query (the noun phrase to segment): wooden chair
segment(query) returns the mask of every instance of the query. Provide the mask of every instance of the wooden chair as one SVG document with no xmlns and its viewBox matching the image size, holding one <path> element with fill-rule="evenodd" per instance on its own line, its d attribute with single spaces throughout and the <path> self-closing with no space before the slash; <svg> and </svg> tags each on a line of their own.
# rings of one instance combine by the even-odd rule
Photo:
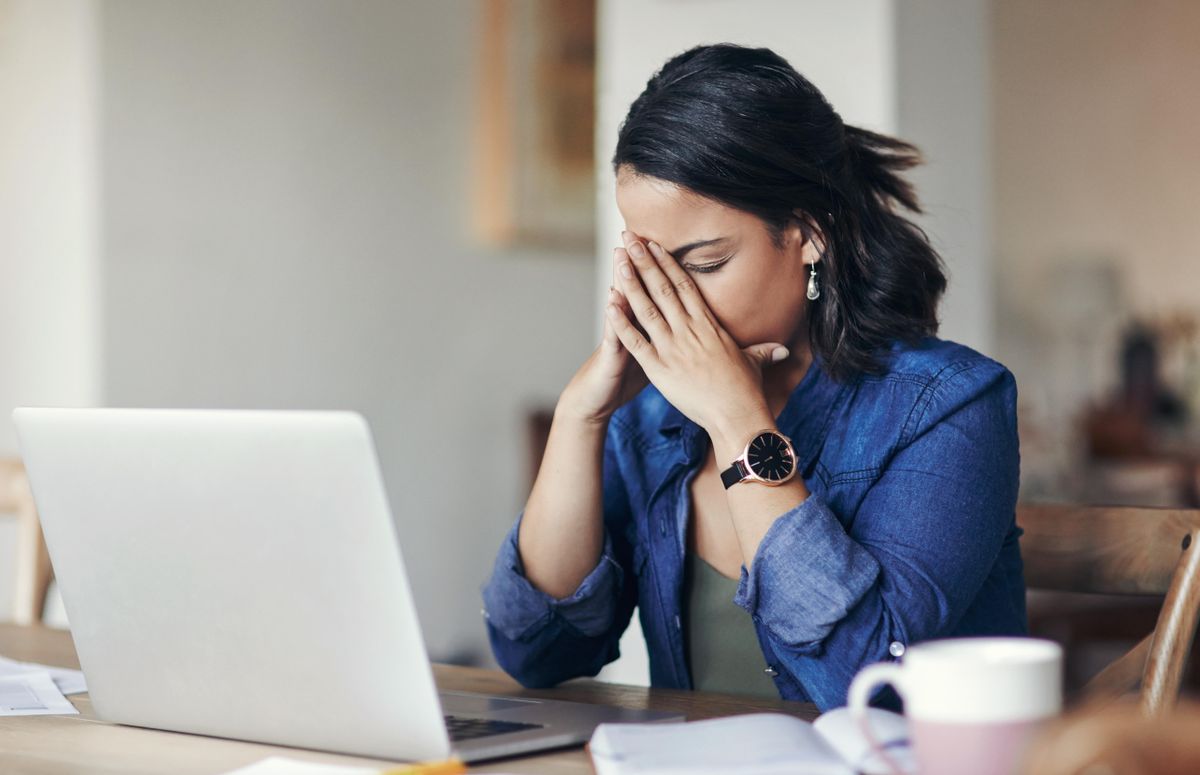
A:
<svg viewBox="0 0 1200 775">
<path fill-rule="evenodd" d="M 1110 595 L 1165 595 L 1154 629 L 1133 648 L 1096 675 L 1083 690 L 1085 701 L 1103 701 L 1119 697 L 1140 684 L 1140 707 L 1147 716 L 1161 716 L 1175 705 L 1196 629 L 1200 602 L 1200 510 L 1054 505 L 1020 505 L 1016 519 L 1025 532 L 1021 544 L 1027 586 L 1031 589 Z"/>
<path fill-rule="evenodd" d="M 41 623 L 52 575 L 50 563 L 28 479 L 22 461 L 13 459 L 0 459 L 0 514 L 16 516 L 18 523 L 18 532 L 13 620 L 18 624 Z"/>
</svg>

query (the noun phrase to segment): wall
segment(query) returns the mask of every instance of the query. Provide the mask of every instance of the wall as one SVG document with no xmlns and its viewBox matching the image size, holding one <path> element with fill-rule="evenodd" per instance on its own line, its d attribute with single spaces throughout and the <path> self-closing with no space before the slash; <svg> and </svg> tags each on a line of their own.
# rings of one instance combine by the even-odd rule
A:
<svg viewBox="0 0 1200 775">
<path fill-rule="evenodd" d="M 1200 174 L 1200 151 L 1193 131 L 1200 119 L 1200 91 L 1190 87 L 1200 76 L 1200 4 L 1162 0 L 1068 0 L 1051 4 L 1029 0 L 1010 0 L 994 5 L 997 231 L 997 244 L 1005 269 L 1006 286 L 1017 292 L 1031 290 L 1044 278 L 1041 269 L 1077 256 L 1096 261 L 1116 259 L 1132 311 L 1151 313 L 1165 309 L 1200 307 L 1200 285 L 1178 280 L 1194 273 L 1200 252 L 1195 227 L 1195 181 Z"/>
<path fill-rule="evenodd" d="M 909 173 L 926 213 L 916 221 L 926 230 L 945 263 L 950 282 L 940 307 L 941 337 L 956 340 L 990 355 L 996 355 L 992 215 L 992 155 L 989 29 L 990 17 L 988 0 L 903 0 L 897 3 L 895 16 L 896 60 L 894 83 L 897 90 L 897 133 L 921 149 L 926 162 Z"/>
<path fill-rule="evenodd" d="M 1195 181 L 1200 175 L 1200 148 L 1193 137 L 1200 118 L 1200 93 L 1193 85 L 1200 77 L 1200 4 L 1165 0 L 1070 0 L 1046 4 L 1036 0 L 1006 0 L 992 5 L 997 295 L 1000 319 L 998 348 L 1021 384 L 1025 428 L 1023 489 L 1028 497 L 1062 496 L 1079 453 L 1074 426 L 1084 402 L 1100 400 L 1116 383 L 1116 352 L 1122 327 L 1133 315 L 1152 316 L 1200 308 L 1200 286 L 1195 282 L 1200 246 L 1195 224 Z"/>
<path fill-rule="evenodd" d="M 358 409 L 373 426 L 427 640 L 436 659 L 485 656 L 478 587 L 487 575 L 496 547 L 525 499 L 524 411 L 531 404 L 551 401 L 592 348 L 590 321 L 579 314 L 591 292 L 591 266 L 583 254 L 494 252 L 474 245 L 467 233 L 478 4 L 361 2 L 350 6 L 320 2 L 114 3 L 105 4 L 103 32 L 105 103 L 103 159 L 105 300 L 107 309 L 105 396 L 113 404 Z"/>
<path fill-rule="evenodd" d="M 0 0 L 0 456 L 14 456 L 19 452 L 10 414 L 13 407 L 25 404 L 88 405 L 98 401 L 100 324 L 96 179 L 97 88 L 96 73 L 96 5 L 84 0 Z M 10 568 L 15 538 L 14 520 L 2 519 L 0 527 L 0 568 Z M 0 621 L 11 614 L 12 574 L 0 572 Z"/>
</svg>

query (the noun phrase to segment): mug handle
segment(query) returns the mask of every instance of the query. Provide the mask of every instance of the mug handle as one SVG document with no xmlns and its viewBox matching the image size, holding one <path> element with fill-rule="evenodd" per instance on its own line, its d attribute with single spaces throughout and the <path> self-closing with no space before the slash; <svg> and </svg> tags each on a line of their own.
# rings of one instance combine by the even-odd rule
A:
<svg viewBox="0 0 1200 775">
<path fill-rule="evenodd" d="M 890 685 L 903 697 L 901 679 L 903 665 L 894 663 L 877 663 L 868 666 L 859 671 L 851 683 L 848 693 L 848 705 L 851 716 L 868 742 L 871 749 L 895 775 L 909 775 L 887 751 L 885 747 L 874 734 L 867 711 L 871 693 L 876 687 L 886 684 Z"/>
</svg>

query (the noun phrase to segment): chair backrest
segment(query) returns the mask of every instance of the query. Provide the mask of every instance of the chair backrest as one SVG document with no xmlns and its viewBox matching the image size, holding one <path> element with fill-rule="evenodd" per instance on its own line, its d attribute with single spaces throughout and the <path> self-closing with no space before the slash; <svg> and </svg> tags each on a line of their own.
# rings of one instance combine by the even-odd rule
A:
<svg viewBox="0 0 1200 775">
<path fill-rule="evenodd" d="M 50 564 L 28 479 L 22 462 L 17 459 L 0 458 L 0 515 L 12 515 L 18 519 L 17 555 L 15 565 L 16 573 L 14 589 L 13 620 L 19 624 L 41 623 L 52 574 Z"/>
<path fill-rule="evenodd" d="M 1157 715 L 1174 707 L 1200 612 L 1200 550 L 1195 546 L 1200 539 L 1200 510 L 1062 505 L 1019 505 L 1016 519 L 1025 532 L 1021 540 L 1027 587 L 1033 589 L 1117 595 L 1165 595 L 1155 629 L 1133 649 L 1107 667 L 1086 686 L 1084 695 L 1093 700 L 1119 696 L 1141 683 L 1141 705 L 1148 715 Z"/>
</svg>

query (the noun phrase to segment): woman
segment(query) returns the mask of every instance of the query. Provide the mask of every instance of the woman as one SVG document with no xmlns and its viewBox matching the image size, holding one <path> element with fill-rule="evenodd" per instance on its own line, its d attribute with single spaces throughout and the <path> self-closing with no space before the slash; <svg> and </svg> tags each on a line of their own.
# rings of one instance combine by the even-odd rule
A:
<svg viewBox="0 0 1200 775">
<path fill-rule="evenodd" d="M 649 650 L 653 686 L 741 692 L 812 701 L 824 709 L 844 704 L 849 681 L 864 664 L 900 657 L 908 644 L 929 638 L 1025 632 L 1024 587 L 1014 514 L 1019 479 L 1014 380 L 1004 367 L 965 347 L 936 339 L 936 305 L 946 285 L 940 259 L 904 211 L 920 212 L 913 189 L 898 173 L 919 162 L 914 146 L 845 124 L 816 88 L 771 50 L 718 45 L 694 48 L 668 61 L 629 109 L 615 152 L 616 199 L 625 222 L 601 344 L 561 393 L 540 472 L 525 508 L 502 545 L 484 597 L 489 636 L 498 662 L 525 686 L 545 686 L 596 672 L 618 656 L 618 642 L 636 605 Z"/>
</svg>

